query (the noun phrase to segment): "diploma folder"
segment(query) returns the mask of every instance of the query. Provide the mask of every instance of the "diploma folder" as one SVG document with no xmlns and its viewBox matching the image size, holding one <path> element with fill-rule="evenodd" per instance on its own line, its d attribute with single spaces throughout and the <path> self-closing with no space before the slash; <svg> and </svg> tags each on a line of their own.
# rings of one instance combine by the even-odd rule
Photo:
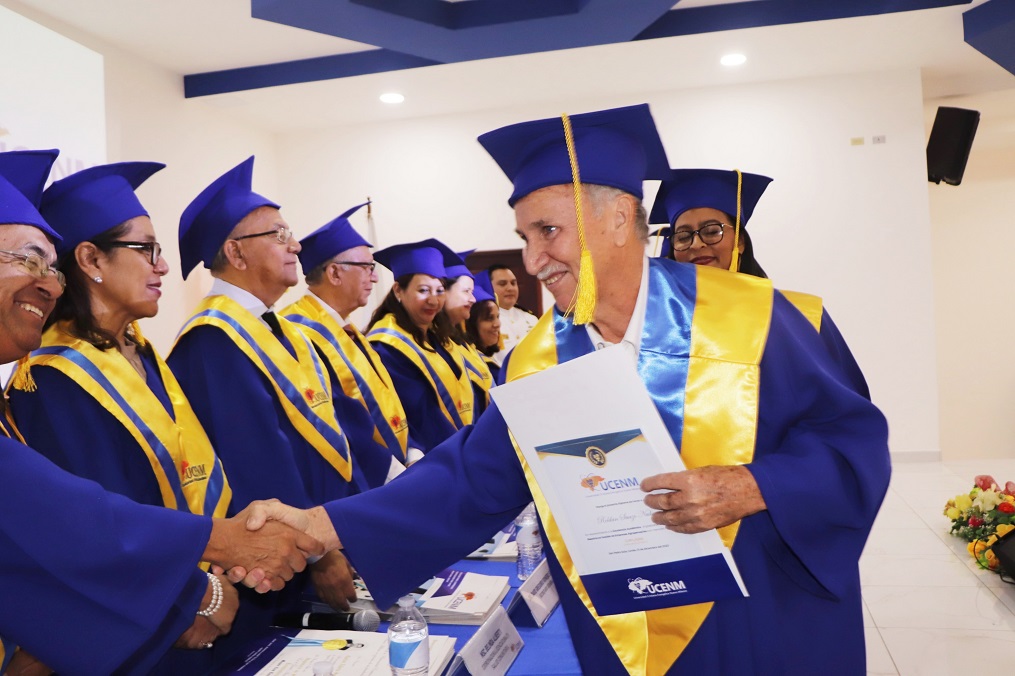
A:
<svg viewBox="0 0 1015 676">
<path fill-rule="evenodd" d="M 673 532 L 651 521 L 652 510 L 646 506 L 639 482 L 650 475 L 685 470 L 680 454 L 636 370 L 634 360 L 625 347 L 615 345 L 490 390 L 539 487 L 584 586 L 598 615 L 612 615 L 747 596 L 747 591 L 730 552 L 715 530 L 690 535 Z"/>
</svg>

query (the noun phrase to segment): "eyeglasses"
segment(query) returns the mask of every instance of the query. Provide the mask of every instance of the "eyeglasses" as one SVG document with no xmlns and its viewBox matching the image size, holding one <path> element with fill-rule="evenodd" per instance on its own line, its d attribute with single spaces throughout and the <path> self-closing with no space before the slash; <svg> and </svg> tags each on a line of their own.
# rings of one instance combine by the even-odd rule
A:
<svg viewBox="0 0 1015 676">
<path fill-rule="evenodd" d="M 63 273 L 55 268 L 50 266 L 42 256 L 34 253 L 26 254 L 18 252 L 4 250 L 0 250 L 0 254 L 15 259 L 10 262 L 18 265 L 23 268 L 31 275 L 40 279 L 45 279 L 52 275 L 61 287 L 65 289 L 66 283 L 66 279 Z"/>
<path fill-rule="evenodd" d="M 676 232 L 672 235 L 673 249 L 676 251 L 683 251 L 690 248 L 696 235 L 699 237 L 703 244 L 717 244 L 722 240 L 724 233 L 724 229 L 728 225 L 719 223 L 709 223 L 696 230 L 681 230 Z"/>
<path fill-rule="evenodd" d="M 274 235 L 280 244 L 287 244 L 291 239 L 293 234 L 290 228 L 286 226 L 282 226 L 277 229 L 251 234 L 241 236 L 232 238 L 232 239 L 237 241 L 247 239 L 266 236 L 270 235 Z"/>
<path fill-rule="evenodd" d="M 370 273 L 374 272 L 376 266 L 376 262 L 366 262 L 344 261 L 332 261 L 335 263 L 354 266 L 366 269 Z"/>
<path fill-rule="evenodd" d="M 150 263 L 153 267 L 157 264 L 161 254 L 161 245 L 157 242 L 123 241 L 114 241 L 107 244 L 109 248 L 126 248 L 141 251 L 146 253 Z"/>
</svg>

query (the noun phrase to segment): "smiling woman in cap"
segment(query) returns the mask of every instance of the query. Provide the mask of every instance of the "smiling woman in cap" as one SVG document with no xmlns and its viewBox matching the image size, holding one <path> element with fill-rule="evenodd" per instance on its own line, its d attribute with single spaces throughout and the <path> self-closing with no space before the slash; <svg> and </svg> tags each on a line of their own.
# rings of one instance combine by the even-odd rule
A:
<svg viewBox="0 0 1015 676">
<path fill-rule="evenodd" d="M 91 167 L 54 183 L 42 195 L 40 213 L 63 238 L 56 248 L 68 285 L 47 323 L 41 346 L 20 369 L 10 394 L 13 416 L 27 441 L 57 465 L 137 502 L 224 518 L 232 495 L 220 462 L 173 374 L 153 347 L 143 337 L 135 321 L 156 315 L 161 294 L 161 279 L 168 271 L 151 219 L 133 191 L 165 165 L 147 162 L 130 162 Z M 223 589 L 224 603 L 207 616 L 198 616 L 176 645 L 182 648 L 206 648 L 230 628 L 238 604 L 235 590 L 223 579 L 209 580 L 208 609 L 215 589 Z M 170 651 L 157 668 L 166 673 L 211 666 L 210 655 Z M 91 441 L 87 449 L 81 447 L 82 437 Z"/>
<path fill-rule="evenodd" d="M 446 292 L 443 281 L 447 275 L 445 261 L 449 258 L 456 259 L 454 252 L 438 240 L 428 239 L 417 242 L 397 245 L 375 252 L 374 259 L 389 268 L 395 277 L 394 284 L 371 318 L 368 337 L 388 371 L 405 409 L 410 434 L 425 453 L 459 429 L 474 422 L 474 394 L 468 370 L 450 338 L 451 326 L 443 311 Z"/>
<path fill-rule="evenodd" d="M 476 278 L 466 265 L 465 260 L 473 250 L 457 253 L 445 259 L 446 275 L 444 282 L 446 290 L 444 312 L 451 326 L 451 339 L 454 348 L 462 358 L 473 385 L 475 408 L 472 421 L 476 421 L 489 404 L 489 390 L 494 384 L 494 375 L 485 358 L 475 347 L 467 333 L 467 323 L 471 314 L 471 310 L 480 300 L 489 298 L 476 284 Z"/>
<path fill-rule="evenodd" d="M 755 258 L 752 241 L 746 227 L 759 201 L 772 179 L 764 176 L 732 170 L 698 169 L 673 169 L 666 180 L 662 182 L 650 215 L 650 223 L 665 224 L 662 256 L 683 262 L 710 266 L 763 278 L 769 277 Z M 869 389 L 861 370 L 837 327 L 824 308 L 820 297 L 805 293 L 779 290 L 814 326 L 830 354 L 846 375 L 855 391 L 870 399 Z"/>
</svg>

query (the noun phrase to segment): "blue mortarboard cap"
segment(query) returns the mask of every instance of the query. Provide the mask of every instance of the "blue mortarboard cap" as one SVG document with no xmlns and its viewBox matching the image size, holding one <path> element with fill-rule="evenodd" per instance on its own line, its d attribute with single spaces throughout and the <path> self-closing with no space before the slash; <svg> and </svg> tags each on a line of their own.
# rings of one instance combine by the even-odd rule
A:
<svg viewBox="0 0 1015 676">
<path fill-rule="evenodd" d="M 61 234 L 63 240 L 57 248 L 58 256 L 62 257 L 80 243 L 88 240 L 135 217 L 148 214 L 133 191 L 152 175 L 164 168 L 165 164 L 150 162 L 125 162 L 97 166 L 85 169 L 53 183 L 43 194 L 40 212 L 50 225 Z"/>
<path fill-rule="evenodd" d="M 642 182 L 647 179 L 662 179 L 668 174 L 669 166 L 663 146 L 647 104 L 570 116 L 580 176 L 582 183 L 611 186 L 642 198 Z M 495 160 L 515 186 L 509 201 L 511 206 L 531 192 L 545 187 L 572 183 L 572 173 L 561 117 L 514 124 L 479 136 L 479 141 Z"/>
<path fill-rule="evenodd" d="M 254 156 L 252 156 L 218 178 L 201 192 L 187 207 L 181 217 L 179 233 L 179 240 L 181 259 L 181 270 L 184 280 L 199 262 L 210 268 L 215 256 L 237 224 L 247 215 L 256 209 L 264 206 L 280 208 L 278 204 L 251 191 Z"/>
<path fill-rule="evenodd" d="M 59 154 L 59 150 L 24 150 L 4 152 L 0 153 L 0 224 L 21 224 L 33 226 L 41 230 L 54 241 L 58 241 L 62 238 L 46 221 L 38 210 L 42 194 L 52 166 Z"/>
<path fill-rule="evenodd" d="M 348 219 L 351 215 L 370 202 L 365 202 L 349 209 L 328 223 L 322 226 L 300 241 L 302 248 L 298 255 L 305 274 L 327 260 L 345 251 L 360 246 L 372 247 L 373 245 L 369 243 L 354 230 Z"/>
<path fill-rule="evenodd" d="M 445 261 L 448 256 L 455 256 L 454 252 L 440 241 L 432 238 L 417 242 L 395 245 L 374 253 L 375 260 L 391 270 L 396 278 L 409 274 L 424 274 L 437 278 L 446 278 L 446 272 Z"/>
<path fill-rule="evenodd" d="M 492 285 L 491 279 L 488 271 L 484 270 L 474 275 L 475 284 L 473 294 L 477 303 L 487 300 L 497 301 Z"/>
<path fill-rule="evenodd" d="M 453 255 L 445 257 L 446 278 L 451 279 L 463 276 L 474 278 L 473 274 L 466 265 L 465 261 L 469 255 L 477 249 L 472 249 L 460 252 L 451 252 Z"/>
<path fill-rule="evenodd" d="M 667 223 L 671 225 L 684 211 L 694 208 L 713 208 L 736 217 L 738 176 L 736 171 L 707 169 L 675 169 L 661 184 L 649 218 L 649 223 Z M 740 227 L 746 226 L 759 200 L 773 178 L 742 172 L 741 207 Z"/>
</svg>

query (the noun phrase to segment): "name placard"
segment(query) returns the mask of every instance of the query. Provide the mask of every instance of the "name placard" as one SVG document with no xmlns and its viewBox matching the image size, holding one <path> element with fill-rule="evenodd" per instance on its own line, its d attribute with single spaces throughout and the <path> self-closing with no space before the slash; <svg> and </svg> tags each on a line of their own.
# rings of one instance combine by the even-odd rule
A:
<svg viewBox="0 0 1015 676">
<path fill-rule="evenodd" d="M 532 574 L 519 588 L 517 593 L 512 599 L 508 607 L 508 613 L 518 625 L 542 627 L 559 603 L 559 596 L 552 578 L 547 560 L 544 558 Z"/>
<path fill-rule="evenodd" d="M 504 676 L 525 644 L 503 607 L 498 607 L 461 650 L 454 660 L 449 671 L 450 675 L 467 673 L 473 676 Z"/>
</svg>

